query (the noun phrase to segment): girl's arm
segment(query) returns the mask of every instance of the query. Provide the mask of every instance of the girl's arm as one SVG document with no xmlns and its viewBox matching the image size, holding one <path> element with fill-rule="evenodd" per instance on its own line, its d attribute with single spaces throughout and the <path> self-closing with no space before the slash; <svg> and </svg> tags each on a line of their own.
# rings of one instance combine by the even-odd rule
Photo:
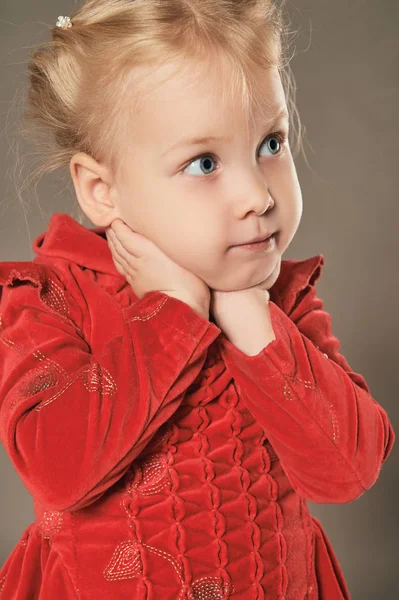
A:
<svg viewBox="0 0 399 600">
<path fill-rule="evenodd" d="M 16 469 L 28 490 L 37 501 L 51 510 L 76 510 L 93 502 L 123 475 L 163 423 L 167 421 L 183 401 L 186 391 L 198 375 L 206 358 L 207 349 L 220 333 L 220 329 L 200 316 L 185 303 L 156 292 L 148 294 L 136 304 L 129 307 L 100 355 L 93 354 L 77 323 L 70 316 L 81 314 L 85 302 L 75 300 L 52 270 L 45 266 L 29 263 L 0 263 L 0 437 Z M 54 292 L 50 305 L 45 303 L 45 292 L 49 290 Z M 101 319 L 96 319 L 97 336 L 101 331 Z"/>
<path fill-rule="evenodd" d="M 318 503 L 345 503 L 356 499 L 374 484 L 394 443 L 395 435 L 387 414 L 371 395 L 367 383 L 361 375 L 352 371 L 344 356 L 339 353 L 340 342 L 332 333 L 330 315 L 323 310 L 323 301 L 316 296 L 315 286 L 311 283 L 300 293 L 289 317 L 275 302 L 269 301 L 271 323 L 276 339 L 267 344 L 257 355 L 247 356 L 226 338 L 221 338 L 223 359 L 231 373 L 248 409 L 264 428 L 294 489 L 309 500 Z M 253 311 L 247 318 L 253 318 Z"/>
</svg>

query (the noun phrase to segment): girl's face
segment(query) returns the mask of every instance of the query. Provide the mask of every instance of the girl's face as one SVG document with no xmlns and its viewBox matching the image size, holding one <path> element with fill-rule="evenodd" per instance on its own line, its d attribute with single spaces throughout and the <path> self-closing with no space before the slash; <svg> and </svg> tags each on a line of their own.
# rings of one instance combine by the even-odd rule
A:
<svg viewBox="0 0 399 600">
<path fill-rule="evenodd" d="M 268 278 L 292 240 L 300 223 L 302 211 L 302 195 L 289 145 L 282 138 L 288 134 L 288 115 L 273 122 L 276 116 L 287 107 L 278 69 L 260 71 L 255 76 L 263 101 L 260 107 L 251 106 L 251 124 L 246 116 L 241 98 L 224 93 L 219 81 L 209 70 L 199 73 L 198 66 L 182 64 L 176 73 L 176 64 L 169 63 L 150 73 L 141 88 L 142 94 L 134 108 L 130 107 L 131 127 L 127 133 L 128 142 L 118 177 L 114 183 L 119 216 L 135 231 L 149 238 L 176 262 L 201 278 L 213 289 L 236 290 L 254 286 Z M 275 249 L 271 252 L 253 252 L 231 246 L 245 243 L 262 233 L 278 231 Z M 209 136 L 222 138 L 192 145 L 182 142 L 182 138 L 197 138 Z"/>
</svg>

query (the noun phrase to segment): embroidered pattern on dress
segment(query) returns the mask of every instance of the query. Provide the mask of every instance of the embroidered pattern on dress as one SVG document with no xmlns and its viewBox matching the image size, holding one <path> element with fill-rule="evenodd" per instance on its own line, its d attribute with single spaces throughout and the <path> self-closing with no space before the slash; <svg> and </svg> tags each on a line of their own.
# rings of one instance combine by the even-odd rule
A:
<svg viewBox="0 0 399 600">
<path fill-rule="evenodd" d="M 40 362 L 40 366 L 31 369 L 23 379 L 18 389 L 18 396 L 10 403 L 9 408 L 12 409 L 20 400 L 36 395 L 45 390 L 58 385 L 63 381 L 65 384 L 63 388 L 53 396 L 36 406 L 34 410 L 39 411 L 45 406 L 47 406 L 66 391 L 76 379 L 81 378 L 84 386 L 88 391 L 96 393 L 100 392 L 104 394 L 113 395 L 117 392 L 117 385 L 108 370 L 101 366 L 98 362 L 92 363 L 86 368 L 71 376 L 57 363 L 48 358 L 39 350 L 34 350 L 31 355 Z M 28 356 L 31 352 L 21 344 L 18 344 L 3 335 L 4 326 L 1 313 L 0 315 L 0 341 L 22 356 Z"/>
<path fill-rule="evenodd" d="M 62 389 L 52 396 L 45 401 L 42 402 L 35 407 L 34 410 L 38 412 L 50 404 L 59 397 L 66 392 L 66 391 L 74 382 L 74 381 L 80 377 L 80 373 L 73 375 L 70 380 L 67 381 Z"/>
<path fill-rule="evenodd" d="M 43 370 L 47 370 L 51 367 L 52 368 L 63 377 L 67 377 L 67 372 L 57 363 L 48 358 L 39 350 L 35 350 L 30 354 L 39 361 L 45 365 L 42 365 Z M 0 315 L 0 340 L 6 345 L 15 351 L 23 356 L 27 356 L 30 352 L 27 348 L 20 344 L 16 344 L 15 342 L 10 339 L 5 337 L 3 333 L 4 327 L 1 313 Z"/>
<path fill-rule="evenodd" d="M 161 303 L 149 314 L 144 316 L 136 316 L 131 319 L 127 320 L 125 320 L 125 323 L 129 323 L 135 321 L 145 321 L 149 320 L 155 316 L 161 309 L 166 302 L 168 301 L 169 297 L 164 299 L 163 299 Z"/>
<path fill-rule="evenodd" d="M 190 597 L 194 600 L 227 600 L 234 591 L 234 585 L 229 583 L 222 585 L 216 577 L 203 577 L 195 581 L 191 587 L 191 593 Z"/>
<path fill-rule="evenodd" d="M 0 580 L 0 595 L 1 595 L 5 585 L 6 575 Z"/>
<path fill-rule="evenodd" d="M 177 600 L 182 600 L 185 586 L 182 574 L 182 569 L 179 563 L 172 555 L 157 548 L 146 544 L 141 541 L 126 540 L 120 543 L 114 551 L 110 561 L 103 572 L 105 579 L 111 581 L 130 579 L 140 576 L 143 571 L 142 563 L 140 555 L 140 547 L 147 549 L 149 552 L 161 557 L 170 562 L 174 568 L 182 585 L 182 589 Z M 192 585 L 188 587 L 188 598 L 191 600 L 227 600 L 234 591 L 234 585 L 227 583 L 222 585 L 217 577 L 203 577 L 194 581 Z"/>
<path fill-rule="evenodd" d="M 9 408 L 11 409 L 21 400 L 35 395 L 46 389 L 58 385 L 61 379 L 67 378 L 67 373 L 62 367 L 47 357 L 39 350 L 35 350 L 32 355 L 36 360 L 40 362 L 40 366 L 31 369 L 23 379 L 18 388 L 18 396 L 10 403 Z M 2 317 L 0 314 L 0 341 L 7 346 L 22 356 L 28 356 L 29 352 L 25 347 L 4 336 L 3 331 L 4 327 Z"/>
<path fill-rule="evenodd" d="M 63 388 L 54 395 L 34 408 L 36 411 L 40 411 L 43 407 L 47 406 L 64 393 L 77 379 L 81 378 L 84 385 L 88 391 L 112 395 L 116 393 L 117 387 L 113 379 L 107 370 L 98 363 L 92 363 L 91 365 L 83 370 L 73 374 L 65 384 Z"/>
<path fill-rule="evenodd" d="M 49 308 L 53 310 L 68 320 L 70 320 L 69 308 L 65 298 L 64 292 L 61 287 L 56 284 L 50 279 L 45 279 L 40 295 L 40 298 L 43 304 L 44 304 Z"/>
<path fill-rule="evenodd" d="M 25 398 L 33 396 L 44 390 L 57 385 L 59 382 L 58 372 L 53 365 L 46 365 L 43 369 L 39 368 L 31 370 L 29 373 L 29 379 L 23 381 L 19 388 L 19 391 L 21 398 Z"/>
<path fill-rule="evenodd" d="M 58 385 L 59 381 L 58 375 L 62 375 L 63 379 L 67 377 L 66 373 L 60 366 L 49 359 L 44 358 L 40 351 L 32 352 L 32 356 L 41 361 L 44 360 L 49 363 L 41 369 L 31 369 L 28 374 L 22 381 L 18 389 L 19 395 L 10 402 L 8 410 L 12 410 L 17 403 L 22 400 L 37 394 L 48 388 Z M 43 406 L 50 404 L 53 400 L 64 392 L 71 384 L 72 380 L 59 392 L 54 396 L 33 408 L 39 412 Z M 14 343 L 0 336 L 0 340 L 7 344 L 7 342 L 14 345 L 12 347 L 22 354 L 27 355 L 28 353 L 21 350 L 21 346 L 17 350 Z M 34 375 L 32 380 L 32 371 Z"/>
<path fill-rule="evenodd" d="M 106 580 L 111 581 L 126 579 L 130 579 L 139 576 L 142 572 L 142 564 L 140 555 L 139 544 L 136 542 L 129 540 L 119 544 L 115 550 L 109 563 L 103 572 Z"/>
<path fill-rule="evenodd" d="M 71 320 L 68 304 L 66 300 L 64 290 L 47 276 L 43 270 L 32 268 L 19 270 L 12 269 L 6 281 L 2 285 L 14 287 L 14 279 L 21 282 L 28 281 L 36 287 L 41 303 L 61 317 L 65 321 L 76 329 L 83 338 L 83 331 Z"/>
<path fill-rule="evenodd" d="M 306 380 L 302 380 L 296 377 L 283 374 L 284 378 L 284 388 L 283 390 L 284 396 L 287 401 L 291 401 L 297 397 L 291 386 L 289 382 L 292 382 L 302 384 L 305 388 L 310 389 L 317 393 L 327 406 L 328 408 L 329 414 L 332 430 L 332 438 L 334 443 L 337 443 L 339 440 L 339 433 L 338 422 L 334 410 L 332 403 L 327 400 L 321 393 L 319 389 L 313 382 Z"/>
<path fill-rule="evenodd" d="M 213 577 L 205 577 L 195 580 L 190 584 L 185 580 L 183 567 L 173 555 L 158 548 L 149 545 L 143 542 L 138 533 L 138 540 L 125 540 L 118 545 L 103 573 L 104 577 L 109 581 L 134 578 L 143 575 L 143 561 L 141 553 L 145 550 L 169 562 L 177 575 L 181 588 L 176 600 L 202 600 L 202 598 L 209 598 L 209 600 L 228 600 L 235 587 L 230 584 L 223 584 L 219 578 Z M 127 481 L 126 487 L 127 491 L 127 498 L 122 499 L 121 504 L 127 515 L 132 532 L 137 538 L 137 514 L 133 514 L 135 498 L 141 495 L 147 495 L 157 493 L 172 481 L 169 470 L 169 452 L 156 452 L 146 457 L 141 463 L 135 462 L 133 466 L 133 474 Z M 157 445 L 170 433 L 169 425 L 166 431 L 160 432 L 160 439 L 156 439 Z"/>
<path fill-rule="evenodd" d="M 59 511 L 45 511 L 42 516 L 41 520 L 37 524 L 38 527 L 42 534 L 45 539 L 50 539 L 51 536 L 56 533 L 61 529 L 63 522 L 63 513 Z"/>
<path fill-rule="evenodd" d="M 149 455 L 141 464 L 135 465 L 135 471 L 131 481 L 131 485 L 139 495 L 150 495 L 155 494 L 162 490 L 171 481 L 168 468 L 168 463 L 167 454 L 160 452 Z"/>
<path fill-rule="evenodd" d="M 101 392 L 102 394 L 113 395 L 117 392 L 117 386 L 109 371 L 102 366 L 97 362 L 90 365 L 87 369 L 85 369 L 81 375 L 84 387 L 90 392 L 95 392 L 93 393 Z"/>
</svg>

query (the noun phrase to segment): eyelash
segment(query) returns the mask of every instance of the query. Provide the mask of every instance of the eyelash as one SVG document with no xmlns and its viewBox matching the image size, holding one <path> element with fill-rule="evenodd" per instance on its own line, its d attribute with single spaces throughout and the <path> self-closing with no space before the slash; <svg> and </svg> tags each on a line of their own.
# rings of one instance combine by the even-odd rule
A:
<svg viewBox="0 0 399 600">
<path fill-rule="evenodd" d="M 288 138 L 287 131 L 279 131 L 277 132 L 271 133 L 263 139 L 262 143 L 259 145 L 259 150 L 269 138 L 275 137 L 279 140 L 280 146 L 280 151 L 276 154 L 272 156 L 278 157 L 282 154 L 284 150 L 285 144 Z M 193 163 L 199 159 L 205 157 L 211 157 L 216 160 L 216 156 L 214 154 L 207 152 L 209 153 L 203 153 L 193 158 L 188 162 L 186 164 L 182 169 L 182 172 Z M 214 173 L 204 176 L 207 178 L 214 174 Z M 197 178 L 199 176 L 194 176 Z"/>
</svg>

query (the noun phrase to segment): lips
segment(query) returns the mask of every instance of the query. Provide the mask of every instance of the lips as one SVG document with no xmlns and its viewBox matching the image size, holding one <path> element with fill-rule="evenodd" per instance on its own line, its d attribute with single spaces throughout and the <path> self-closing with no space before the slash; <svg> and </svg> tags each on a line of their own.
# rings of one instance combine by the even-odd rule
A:
<svg viewBox="0 0 399 600">
<path fill-rule="evenodd" d="M 275 232 L 271 232 L 271 233 L 258 236 L 258 237 L 252 239 L 252 240 L 245 242 L 236 245 L 246 245 L 264 241 L 273 235 L 274 235 Z"/>
</svg>

